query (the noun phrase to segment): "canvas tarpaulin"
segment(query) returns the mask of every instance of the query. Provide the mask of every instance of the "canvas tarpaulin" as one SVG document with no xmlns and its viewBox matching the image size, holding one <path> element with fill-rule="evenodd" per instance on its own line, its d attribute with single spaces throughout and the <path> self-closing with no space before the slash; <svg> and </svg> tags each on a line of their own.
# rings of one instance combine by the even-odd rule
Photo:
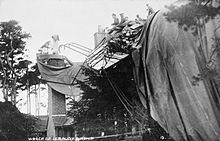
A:
<svg viewBox="0 0 220 141">
<path fill-rule="evenodd" d="M 77 86 L 76 82 L 73 82 L 75 78 L 75 80 L 81 80 L 81 81 L 86 77 L 81 73 L 82 72 L 78 73 L 83 63 L 73 63 L 68 60 L 65 56 L 48 54 L 43 54 L 45 55 L 38 55 L 37 63 L 38 65 L 39 70 L 43 79 L 46 80 L 48 85 L 53 89 L 63 94 L 68 95 L 74 96 L 80 94 L 80 90 Z"/>
<path fill-rule="evenodd" d="M 168 22 L 164 14 L 168 10 L 162 10 L 156 14 L 151 16 L 144 26 L 137 46 L 137 50 L 132 53 L 134 64 L 134 75 L 138 90 L 139 96 L 144 106 L 148 108 L 147 104 L 149 103 L 150 113 L 155 120 L 177 141 L 188 140 L 197 140 L 212 141 L 220 140 L 220 92 L 219 94 L 220 86 L 220 53 L 219 51 L 213 55 L 213 49 L 211 45 L 218 43 L 211 40 L 214 34 L 213 21 L 207 22 L 205 30 L 207 30 L 206 38 L 208 41 L 208 47 L 204 48 L 198 40 L 198 38 L 189 31 L 186 31 L 175 22 Z M 211 65 L 208 63 L 211 56 L 214 61 Z"/>
</svg>

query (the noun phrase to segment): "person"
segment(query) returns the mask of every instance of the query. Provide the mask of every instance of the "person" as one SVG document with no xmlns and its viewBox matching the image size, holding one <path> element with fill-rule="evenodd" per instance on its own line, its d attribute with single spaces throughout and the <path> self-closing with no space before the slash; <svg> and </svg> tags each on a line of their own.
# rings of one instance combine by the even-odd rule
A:
<svg viewBox="0 0 220 141">
<path fill-rule="evenodd" d="M 41 48 L 38 50 L 40 54 L 49 54 L 49 50 L 50 46 L 49 48 L 50 44 L 50 41 L 46 41 L 48 42 L 44 43 L 43 47 L 42 45 Z"/>
<path fill-rule="evenodd" d="M 155 12 L 151 6 L 148 5 L 150 4 L 146 4 L 148 13 L 148 16 L 154 13 L 155 13 Z"/>
<path fill-rule="evenodd" d="M 104 31 L 104 30 L 101 25 L 98 25 L 98 33 L 103 33 Z"/>
<path fill-rule="evenodd" d="M 138 13 L 136 16 L 136 17 L 138 21 L 142 21 L 143 20 L 139 15 Z"/>
<path fill-rule="evenodd" d="M 59 50 L 59 46 L 58 43 L 59 39 L 59 35 L 56 35 L 56 34 L 52 36 L 52 49 L 51 47 L 52 51 L 53 54 L 58 54 Z"/>
<path fill-rule="evenodd" d="M 144 22 L 143 21 L 143 20 L 139 15 L 138 13 L 136 16 L 135 22 L 138 23 Z"/>
<path fill-rule="evenodd" d="M 114 12 L 112 15 L 113 20 L 114 20 L 112 24 L 110 25 L 118 25 L 119 24 L 119 20 Z"/>
<path fill-rule="evenodd" d="M 143 133 L 142 138 L 143 141 L 155 141 L 155 140 L 151 132 L 151 129 L 150 128 L 146 128 L 148 129 Z"/>
<path fill-rule="evenodd" d="M 122 23 L 126 22 L 127 18 L 126 20 L 126 17 L 124 17 L 124 13 L 120 13 L 119 16 L 120 14 L 121 19 L 120 23 Z"/>
<path fill-rule="evenodd" d="M 4 28 L 0 26 L 0 35 L 1 33 L 1 32 L 3 29 Z"/>
</svg>

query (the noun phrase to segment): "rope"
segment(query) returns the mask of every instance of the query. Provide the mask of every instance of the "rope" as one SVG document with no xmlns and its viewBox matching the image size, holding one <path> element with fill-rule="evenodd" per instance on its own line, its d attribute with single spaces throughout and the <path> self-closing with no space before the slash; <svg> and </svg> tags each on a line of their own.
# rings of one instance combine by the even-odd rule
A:
<svg viewBox="0 0 220 141">
<path fill-rule="evenodd" d="M 114 91 L 116 95 L 119 99 L 125 108 L 133 118 L 133 115 L 131 111 L 130 111 L 128 107 L 129 106 L 131 107 L 129 108 L 133 108 L 133 106 L 125 96 L 121 89 L 112 83 L 112 82 L 109 78 L 106 72 L 104 71 L 103 71 L 106 75 L 108 81 Z M 141 114 L 141 111 L 136 110 L 136 112 L 141 118 L 142 116 L 142 118 L 147 120 L 146 115 Z M 135 121 L 139 122 L 137 123 L 141 125 L 141 122 L 136 119 L 135 120 Z M 125 104 L 124 101 L 128 104 L 128 106 Z M 122 98 L 120 96 L 121 94 Z M 123 98 L 124 100 L 123 102 Z"/>
<path fill-rule="evenodd" d="M 131 107 L 133 107 L 133 105 L 131 103 L 124 94 L 120 88 L 116 85 L 115 86 L 119 93 L 125 101 L 127 103 L 129 103 L 127 104 Z"/>
<path fill-rule="evenodd" d="M 117 89 L 116 89 L 111 81 L 108 76 L 106 72 L 104 71 L 103 71 L 106 75 L 108 81 L 116 95 L 119 99 L 125 108 L 129 113 L 132 117 L 133 116 L 132 112 L 131 112 L 121 98 L 118 93 Z"/>
</svg>

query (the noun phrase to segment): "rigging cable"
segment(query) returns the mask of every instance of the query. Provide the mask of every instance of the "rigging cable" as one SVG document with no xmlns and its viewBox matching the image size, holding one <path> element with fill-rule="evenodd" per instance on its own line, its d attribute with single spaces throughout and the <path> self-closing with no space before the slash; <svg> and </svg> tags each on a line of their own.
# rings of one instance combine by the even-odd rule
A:
<svg viewBox="0 0 220 141">
<path fill-rule="evenodd" d="M 85 56 L 88 57 L 88 55 L 84 53 L 70 47 L 68 47 L 72 45 L 69 44 L 63 44 L 59 46 L 59 48 L 64 47 L 65 48 L 66 47 L 72 50 Z"/>
<path fill-rule="evenodd" d="M 129 102 L 129 101 L 126 97 L 122 90 L 118 87 L 116 86 L 118 85 L 115 85 L 116 89 L 119 91 L 119 95 L 120 93 L 122 97 L 125 101 L 126 103 L 127 101 L 128 107 L 129 105 L 132 109 L 134 105 L 130 103 L 132 102 Z M 136 110 L 135 113 L 136 113 L 141 117 L 147 120 L 146 116 L 149 116 L 145 114 L 143 114 L 140 110 Z"/>
<path fill-rule="evenodd" d="M 104 71 L 103 71 L 106 75 L 108 81 L 115 93 L 123 105 L 129 113 L 132 117 L 133 116 L 132 112 L 129 110 L 127 106 L 123 101 L 119 95 L 117 89 L 116 89 L 111 81 L 108 76 L 106 72 Z"/>
<path fill-rule="evenodd" d="M 120 93 L 118 89 L 116 88 L 115 88 L 114 84 L 113 84 L 105 71 L 103 69 L 103 73 L 104 72 L 106 76 L 108 81 L 116 95 L 119 99 L 125 108 L 132 117 L 133 117 L 133 115 L 131 111 L 130 111 L 128 107 L 123 101 L 119 94 Z M 138 121 L 139 120 L 135 118 L 136 122 L 139 122 L 137 123 L 141 125 L 141 123 L 142 122 Z"/>
<path fill-rule="evenodd" d="M 74 44 L 79 46 L 90 51 L 87 52 L 91 52 L 93 50 L 85 46 L 72 42 L 69 44 Z"/>
<path fill-rule="evenodd" d="M 123 92 L 116 84 L 113 83 L 113 81 L 110 80 L 110 78 L 107 76 L 107 72 L 103 71 L 106 74 L 107 77 L 109 82 L 110 81 L 109 83 L 111 83 L 111 86 L 113 86 L 117 93 L 116 94 L 119 97 L 120 100 L 124 100 L 127 103 L 128 106 L 126 106 L 127 108 L 126 109 L 128 109 L 128 106 L 132 109 L 135 106 L 132 104 L 132 102 L 130 102 L 131 101 L 126 98 L 125 94 Z M 142 113 L 142 111 L 140 109 L 137 110 L 136 108 L 135 113 L 138 114 L 141 118 L 148 120 L 147 116 L 148 116 L 147 114 L 144 113 Z M 120 97 L 121 94 L 121 97 Z M 123 101 L 122 102 L 124 103 Z M 119 94 L 119 95 L 118 94 Z M 124 104 L 123 104 L 124 105 Z"/>
<path fill-rule="evenodd" d="M 92 52 L 90 51 L 92 50 L 88 50 L 82 47 L 80 47 L 73 44 L 75 43 L 70 42 L 72 43 L 69 43 L 65 44 L 76 48 L 84 51 L 88 53 Z"/>
</svg>

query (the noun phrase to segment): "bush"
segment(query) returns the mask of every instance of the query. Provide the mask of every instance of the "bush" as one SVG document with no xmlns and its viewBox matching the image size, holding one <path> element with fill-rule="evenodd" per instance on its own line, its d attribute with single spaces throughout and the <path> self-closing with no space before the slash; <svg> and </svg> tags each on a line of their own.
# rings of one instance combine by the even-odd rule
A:
<svg viewBox="0 0 220 141">
<path fill-rule="evenodd" d="M 0 102 L 0 140 L 3 141 L 27 141 L 29 136 L 31 136 L 32 132 L 33 134 L 35 129 L 34 127 L 36 119 L 29 115 L 23 114 L 10 102 Z"/>
</svg>

